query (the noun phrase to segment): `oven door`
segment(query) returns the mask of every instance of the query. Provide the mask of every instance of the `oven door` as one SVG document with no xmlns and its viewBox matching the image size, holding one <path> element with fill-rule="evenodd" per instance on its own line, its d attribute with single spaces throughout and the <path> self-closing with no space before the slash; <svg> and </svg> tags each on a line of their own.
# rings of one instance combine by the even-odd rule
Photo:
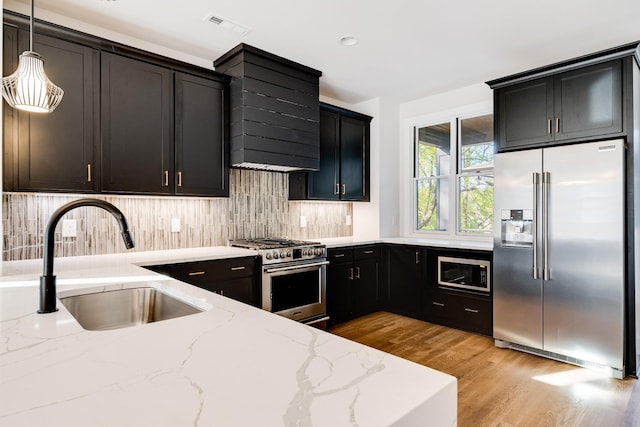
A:
<svg viewBox="0 0 640 427">
<path fill-rule="evenodd" d="M 304 321 L 326 316 L 326 265 L 330 263 L 326 260 L 316 261 L 263 267 L 262 288 L 262 308 L 291 319 Z"/>
</svg>

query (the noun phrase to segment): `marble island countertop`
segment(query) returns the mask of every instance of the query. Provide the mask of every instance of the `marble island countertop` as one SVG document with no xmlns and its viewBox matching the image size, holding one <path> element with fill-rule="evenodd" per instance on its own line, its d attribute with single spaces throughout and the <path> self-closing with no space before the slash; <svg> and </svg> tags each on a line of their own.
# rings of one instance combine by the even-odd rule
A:
<svg viewBox="0 0 640 427">
<path fill-rule="evenodd" d="M 60 302 L 56 313 L 37 315 L 38 297 L 37 281 L 42 267 L 42 260 L 3 262 L 0 281 L 0 425 L 15 426 L 51 425 L 56 426 L 373 426 L 452 426 L 456 425 L 457 387 L 456 378 L 198 288 L 151 272 L 138 266 L 143 265 L 253 255 L 252 251 L 222 247 L 55 259 L 60 293 L 81 287 L 115 289 L 124 287 L 153 286 L 206 309 L 200 313 L 145 325 L 107 331 L 88 331 L 83 329 Z"/>
</svg>

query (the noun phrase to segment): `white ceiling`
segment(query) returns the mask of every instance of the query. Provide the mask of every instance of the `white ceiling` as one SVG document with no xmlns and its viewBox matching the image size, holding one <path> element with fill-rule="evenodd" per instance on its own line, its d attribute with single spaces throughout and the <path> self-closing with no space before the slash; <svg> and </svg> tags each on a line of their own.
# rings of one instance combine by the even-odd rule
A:
<svg viewBox="0 0 640 427">
<path fill-rule="evenodd" d="M 640 40 L 640 0 L 392 0 L 40 0 L 36 0 L 36 17 L 64 24 L 64 17 L 80 21 L 100 36 L 119 33 L 131 38 L 179 52 L 208 64 L 239 43 L 246 43 L 322 71 L 321 94 L 348 103 L 355 103 L 378 97 L 388 98 L 403 102 L 474 84 L 634 41 Z M 251 31 L 244 36 L 203 21 L 211 13 L 249 27 Z M 4 8 L 28 13 L 28 0 L 4 0 Z M 360 43 L 351 47 L 342 46 L 338 39 L 348 35 L 357 37 Z"/>
</svg>

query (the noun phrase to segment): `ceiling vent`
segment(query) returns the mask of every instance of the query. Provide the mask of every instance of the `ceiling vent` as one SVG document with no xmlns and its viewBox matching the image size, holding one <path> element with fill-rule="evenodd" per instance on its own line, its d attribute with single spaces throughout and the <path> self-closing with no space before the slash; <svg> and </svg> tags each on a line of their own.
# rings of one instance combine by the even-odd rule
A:
<svg viewBox="0 0 640 427">
<path fill-rule="evenodd" d="M 204 18 L 204 22 L 209 22 L 214 24 L 222 28 L 238 33 L 243 36 L 249 33 L 251 30 L 249 27 L 242 25 L 227 18 L 222 17 L 218 15 L 210 14 Z"/>
</svg>

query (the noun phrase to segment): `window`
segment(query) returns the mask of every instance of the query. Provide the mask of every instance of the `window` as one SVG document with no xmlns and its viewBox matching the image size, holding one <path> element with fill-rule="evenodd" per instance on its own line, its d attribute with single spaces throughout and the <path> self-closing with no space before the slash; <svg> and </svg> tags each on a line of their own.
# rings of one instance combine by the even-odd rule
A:
<svg viewBox="0 0 640 427">
<path fill-rule="evenodd" d="M 416 163 L 415 167 L 417 208 L 416 217 L 416 230 L 443 231 L 448 231 L 449 214 L 448 210 L 449 202 L 450 144 L 451 133 L 449 122 L 436 125 L 416 128 L 416 136 L 415 153 Z"/>
<path fill-rule="evenodd" d="M 468 118 L 459 120 L 459 139 L 458 210 L 458 233 L 491 234 L 493 225 L 493 156 L 494 152 L 493 135 L 493 118 L 491 114 L 477 117 Z"/>
<path fill-rule="evenodd" d="M 460 118 L 456 117 L 449 121 L 433 124 L 414 126 L 414 211 L 414 232 L 464 236 L 488 236 L 492 234 L 493 220 L 493 115 L 486 115 Z"/>
</svg>

